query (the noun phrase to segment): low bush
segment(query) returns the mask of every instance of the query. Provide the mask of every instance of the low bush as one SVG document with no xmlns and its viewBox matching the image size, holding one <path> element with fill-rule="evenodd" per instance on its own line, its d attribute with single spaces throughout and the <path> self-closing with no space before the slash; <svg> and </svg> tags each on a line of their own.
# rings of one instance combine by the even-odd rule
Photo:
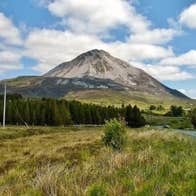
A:
<svg viewBox="0 0 196 196">
<path fill-rule="evenodd" d="M 104 186 L 102 185 L 93 185 L 89 187 L 87 194 L 89 196 L 108 196 L 107 192 L 106 191 Z"/>
<path fill-rule="evenodd" d="M 115 119 L 109 121 L 107 121 L 105 125 L 104 135 L 102 139 L 105 145 L 112 148 L 112 149 L 117 150 L 121 150 L 125 147 L 127 138 L 127 135 L 125 127 L 122 123 Z"/>
<path fill-rule="evenodd" d="M 178 117 L 182 117 L 185 113 L 184 108 L 183 110 L 182 106 L 177 106 L 173 105 L 170 107 L 170 111 L 165 114 L 165 116 Z"/>
</svg>

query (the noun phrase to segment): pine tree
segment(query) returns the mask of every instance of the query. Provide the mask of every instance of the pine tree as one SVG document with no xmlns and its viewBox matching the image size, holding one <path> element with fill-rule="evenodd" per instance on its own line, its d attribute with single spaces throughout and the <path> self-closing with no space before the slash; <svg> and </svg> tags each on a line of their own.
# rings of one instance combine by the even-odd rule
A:
<svg viewBox="0 0 196 196">
<path fill-rule="evenodd" d="M 59 105 L 59 110 L 63 123 L 63 125 L 68 125 L 72 124 L 72 121 L 71 116 L 69 111 L 66 107 L 64 102 L 60 102 Z"/>
<path fill-rule="evenodd" d="M 30 124 L 30 110 L 29 105 L 29 101 L 28 99 L 25 103 L 24 109 L 24 113 L 23 114 L 25 115 L 23 115 L 25 123 Z"/>
<path fill-rule="evenodd" d="M 140 111 L 138 107 L 137 109 L 137 106 L 134 106 L 133 109 L 131 105 L 129 105 L 128 107 L 127 105 L 126 111 L 126 115 L 125 119 L 127 123 L 128 126 L 131 127 L 140 127 L 145 125 L 145 120 L 143 116 L 142 116 Z"/>
<path fill-rule="evenodd" d="M 126 111 L 125 114 L 125 119 L 127 123 L 128 126 L 132 127 L 133 123 L 133 111 L 131 110 L 133 110 L 131 105 L 128 105 L 125 110 Z"/>
</svg>

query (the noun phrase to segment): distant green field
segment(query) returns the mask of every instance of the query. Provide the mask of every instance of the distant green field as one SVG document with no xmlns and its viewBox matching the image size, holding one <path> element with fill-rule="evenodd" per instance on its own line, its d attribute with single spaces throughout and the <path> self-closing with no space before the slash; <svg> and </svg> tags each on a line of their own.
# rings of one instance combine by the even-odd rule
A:
<svg viewBox="0 0 196 196">
<path fill-rule="evenodd" d="M 126 149 L 121 152 L 114 152 L 103 146 L 101 141 L 102 131 L 103 127 L 36 127 L 32 128 L 18 127 L 11 127 L 4 129 L 0 129 L 0 196 L 13 196 L 17 195 L 28 196 L 35 196 L 88 195 L 117 195 L 171 195 L 194 196 L 196 192 L 196 150 L 196 139 L 169 131 L 160 131 L 149 128 L 135 129 L 128 129 L 128 144 Z"/>
<path fill-rule="evenodd" d="M 164 106 L 166 110 L 167 109 L 172 105 L 181 105 L 185 107 L 186 108 L 191 108 L 195 106 L 196 108 L 196 101 L 190 100 L 184 100 L 171 97 L 157 97 L 153 95 L 131 91 L 117 91 L 107 90 L 109 89 L 104 90 L 98 89 L 100 90 L 85 90 L 73 92 L 68 93 L 64 98 L 70 100 L 76 99 L 82 102 L 92 103 L 106 105 L 113 105 L 120 106 L 123 104 L 129 104 L 136 105 L 143 109 L 149 108 L 149 104 L 150 106 L 152 104 L 157 106 L 160 105 Z"/>
<path fill-rule="evenodd" d="M 172 128 L 177 129 L 189 129 L 193 128 L 193 126 L 189 118 L 185 117 L 171 117 L 159 115 L 151 114 L 153 115 L 149 114 L 144 114 L 144 116 L 146 120 L 147 124 L 148 124 L 152 126 L 165 126 L 167 125 Z"/>
<path fill-rule="evenodd" d="M 34 76 L 30 77 L 28 76 L 24 77 L 26 76 L 22 77 L 18 77 L 13 79 L 10 79 L 6 80 L 6 83 L 10 86 L 25 87 L 30 85 L 35 82 L 38 77 Z"/>
</svg>

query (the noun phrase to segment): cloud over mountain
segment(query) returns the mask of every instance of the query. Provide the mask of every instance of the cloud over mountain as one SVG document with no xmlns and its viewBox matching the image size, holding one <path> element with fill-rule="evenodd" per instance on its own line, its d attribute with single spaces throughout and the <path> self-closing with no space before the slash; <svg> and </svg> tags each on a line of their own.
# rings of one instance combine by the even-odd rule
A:
<svg viewBox="0 0 196 196">
<path fill-rule="evenodd" d="M 9 16 L 2 12 L 0 14 L 0 56 L 8 56 L 0 61 L 0 65 L 2 68 L 2 73 L 8 73 L 13 70 L 28 67 L 27 65 L 23 65 L 23 57 L 33 61 L 30 68 L 35 73 L 43 73 L 63 62 L 71 59 L 81 53 L 96 48 L 108 51 L 113 55 L 130 62 L 134 62 L 139 67 L 140 67 L 158 79 L 167 81 L 184 80 L 195 78 L 195 74 L 189 71 L 187 67 L 195 68 L 195 48 L 192 48 L 180 51 L 173 46 L 175 39 L 179 39 L 186 34 L 184 27 L 195 28 L 195 3 L 176 14 L 180 17 L 172 19 L 176 22 L 176 26 L 169 23 L 165 25 L 160 25 L 154 24 L 153 18 L 149 17 L 136 6 L 133 1 L 119 0 L 95 0 L 91 1 L 85 0 L 33 0 L 35 6 L 40 6 L 42 10 L 55 19 L 56 23 L 48 25 L 28 26 L 26 23 L 27 28 L 25 32 L 20 27 L 20 20 L 16 26 L 13 16 Z"/>
</svg>

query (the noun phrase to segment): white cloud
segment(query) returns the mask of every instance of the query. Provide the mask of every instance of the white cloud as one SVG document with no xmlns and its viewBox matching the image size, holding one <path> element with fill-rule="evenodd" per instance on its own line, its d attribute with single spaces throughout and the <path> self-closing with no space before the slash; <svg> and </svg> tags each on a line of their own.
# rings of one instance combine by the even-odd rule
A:
<svg viewBox="0 0 196 196">
<path fill-rule="evenodd" d="M 167 66 L 162 66 L 158 64 L 157 65 L 145 64 L 144 64 L 140 62 L 129 62 L 133 65 L 137 66 L 137 67 L 142 69 L 154 77 L 158 79 L 163 81 L 165 80 L 176 81 L 181 80 L 185 80 L 193 78 L 193 76 L 189 73 L 180 69 L 179 67 Z"/>
<path fill-rule="evenodd" d="M 130 40 L 131 42 L 136 43 L 156 44 L 164 44 L 172 40 L 174 37 L 175 36 L 180 34 L 180 32 L 176 30 L 172 29 L 153 29 L 155 30 L 151 30 L 145 31 L 141 33 L 131 35 Z"/>
<path fill-rule="evenodd" d="M 52 68 L 63 62 L 70 60 L 75 57 L 81 53 L 91 49 L 94 48 L 104 48 L 104 43 L 102 42 L 94 36 L 84 35 L 85 34 L 79 35 L 75 34 L 68 31 L 64 32 L 64 31 L 51 30 L 45 29 L 37 29 L 30 33 L 27 39 L 25 44 L 26 48 L 26 52 L 25 55 L 38 60 L 39 61 L 39 65 L 33 68 L 37 70 L 42 73 L 47 71 Z"/>
<path fill-rule="evenodd" d="M 15 48 L 15 46 L 20 46 L 23 44 L 22 41 L 21 37 L 20 32 L 16 26 L 15 28 L 15 26 L 10 19 L 6 17 L 3 13 L 0 12 L 0 41 L 1 39 L 0 48 L 0 74 L 4 74 L 10 71 L 21 69 L 22 67 L 20 60 L 22 56 L 22 52 Z"/>
<path fill-rule="evenodd" d="M 45 29 L 37 29 L 30 33 L 27 39 L 25 44 L 26 48 L 26 56 L 37 59 L 39 61 L 39 65 L 33 68 L 43 73 L 63 62 L 70 60 L 80 54 L 89 50 L 97 48 L 105 50 L 109 52 L 113 55 L 128 61 L 133 60 L 155 60 L 159 59 L 173 56 L 173 52 L 171 48 L 164 48 L 160 46 L 153 45 L 147 44 L 133 44 L 128 42 L 126 43 L 121 42 L 105 43 L 98 38 L 97 36 L 84 34 L 78 34 L 68 31 L 61 31 Z"/>
<path fill-rule="evenodd" d="M 190 28 L 194 28 L 192 29 L 196 28 L 196 3 L 194 4 L 193 4 L 183 11 L 180 15 L 179 22 L 184 25 Z"/>
<path fill-rule="evenodd" d="M 0 54 L 0 62 L 9 63 L 7 64 L 11 63 L 18 62 L 20 58 L 21 57 L 17 54 L 9 51 L 1 51 Z"/>
<path fill-rule="evenodd" d="M 116 56 L 128 61 L 132 60 L 132 61 L 151 60 L 156 60 L 172 56 L 174 55 L 172 49 L 170 48 L 166 48 L 159 46 L 148 44 L 133 44 L 128 42 L 128 43 L 117 42 L 112 44 L 111 45 L 111 50 L 110 48 L 111 53 L 115 55 Z"/>
<path fill-rule="evenodd" d="M 66 19 L 67 24 L 73 31 L 80 32 L 97 33 L 103 32 L 118 25 L 125 25 L 129 27 L 133 32 L 140 32 L 145 30 L 149 27 L 151 23 L 143 16 L 137 13 L 135 9 L 128 1 L 124 0 L 106 0 L 102 1 L 98 0 L 89 1 L 85 0 L 55 0 L 48 4 L 48 10 L 53 14 L 59 17 Z"/>
<path fill-rule="evenodd" d="M 63 19 L 61 23 L 72 31 L 79 33 L 97 34 L 100 36 L 104 37 L 110 29 L 123 25 L 129 29 L 131 35 L 130 39 L 133 43 L 148 44 L 163 44 L 168 42 L 173 39 L 173 37 L 179 34 L 178 30 L 174 29 L 162 29 L 158 28 L 152 29 L 151 26 L 151 22 L 144 16 L 138 13 L 133 5 L 130 1 L 122 0 L 106 0 L 102 1 L 98 0 L 89 1 L 81 0 L 55 0 L 49 3 L 45 3 L 45 5 L 51 13 Z"/>
<path fill-rule="evenodd" d="M 19 30 L 15 27 L 11 20 L 4 15 L 4 14 L 0 12 L 0 38 L 4 39 L 2 40 L 9 44 L 15 44 L 17 45 L 22 43 L 22 40 L 21 39 Z"/>
<path fill-rule="evenodd" d="M 188 52 L 176 57 L 172 57 L 164 59 L 159 63 L 163 65 L 178 66 L 186 65 L 191 66 L 196 66 L 196 50 L 192 50 L 188 51 Z"/>
<path fill-rule="evenodd" d="M 1 75 L 3 73 L 9 72 L 7 71 L 17 70 L 22 68 L 22 65 L 20 63 L 20 58 L 21 56 L 15 52 L 11 51 L 0 51 L 0 69 L 1 67 L 0 71 Z"/>
</svg>

